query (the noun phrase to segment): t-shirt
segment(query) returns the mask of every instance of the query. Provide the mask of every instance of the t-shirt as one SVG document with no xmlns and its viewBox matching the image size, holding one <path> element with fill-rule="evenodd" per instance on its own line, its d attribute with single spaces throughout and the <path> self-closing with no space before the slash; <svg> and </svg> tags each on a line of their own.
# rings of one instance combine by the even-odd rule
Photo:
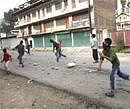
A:
<svg viewBox="0 0 130 109">
<path fill-rule="evenodd" d="M 18 45 L 14 48 L 18 49 L 18 53 L 23 54 L 24 54 L 24 45 L 20 44 Z"/>
<path fill-rule="evenodd" d="M 10 60 L 11 56 L 10 54 L 6 53 L 4 53 L 3 57 L 3 61 L 5 61 L 6 62 Z"/>
<path fill-rule="evenodd" d="M 53 42 L 53 47 L 56 48 L 57 51 L 58 47 L 59 49 L 58 44 L 57 42 Z"/>
<path fill-rule="evenodd" d="M 111 57 L 112 58 L 112 62 L 111 60 L 112 65 L 115 65 L 119 66 L 120 64 L 119 60 L 114 50 L 115 49 L 110 49 L 108 50 L 103 50 L 103 54 L 108 57 Z"/>
<path fill-rule="evenodd" d="M 61 48 L 61 43 L 59 41 L 57 44 L 58 48 Z"/>
<path fill-rule="evenodd" d="M 98 49 L 98 43 L 96 37 L 94 38 L 92 38 L 91 43 L 91 48 L 94 49 Z"/>
</svg>

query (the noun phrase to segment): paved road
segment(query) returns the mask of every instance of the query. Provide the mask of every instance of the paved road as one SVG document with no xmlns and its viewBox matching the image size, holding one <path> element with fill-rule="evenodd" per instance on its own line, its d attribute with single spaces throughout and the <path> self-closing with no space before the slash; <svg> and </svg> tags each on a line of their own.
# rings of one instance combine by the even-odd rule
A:
<svg viewBox="0 0 130 109">
<path fill-rule="evenodd" d="M 59 63 L 57 63 L 53 52 L 34 52 L 30 55 L 25 54 L 24 59 L 25 68 L 21 68 L 18 64 L 17 57 L 16 58 L 17 53 L 16 52 L 12 52 L 13 58 L 13 60 L 11 64 L 10 63 L 11 72 L 28 77 L 29 78 L 57 88 L 60 89 L 66 90 L 73 93 L 80 95 L 85 96 L 90 100 L 92 100 L 92 102 L 110 107 L 114 109 L 129 109 L 130 105 L 129 100 L 130 102 L 130 82 L 117 78 L 117 93 L 115 97 L 113 98 L 108 98 L 103 94 L 109 90 L 109 72 L 111 69 L 111 65 L 107 60 L 103 65 L 103 70 L 99 72 L 96 70 L 97 66 L 97 64 L 93 64 L 92 61 L 91 52 L 89 51 L 87 52 L 82 51 L 78 52 L 66 52 L 67 58 L 62 57 Z M 130 68 L 130 63 L 129 58 L 130 60 L 130 54 L 118 54 L 119 58 L 121 62 L 121 66 L 122 70 L 130 74 L 129 70 Z M 72 68 L 67 68 L 67 64 L 70 62 L 76 62 L 76 66 Z M 3 68 L 3 65 L 1 64 L 0 68 Z"/>
</svg>

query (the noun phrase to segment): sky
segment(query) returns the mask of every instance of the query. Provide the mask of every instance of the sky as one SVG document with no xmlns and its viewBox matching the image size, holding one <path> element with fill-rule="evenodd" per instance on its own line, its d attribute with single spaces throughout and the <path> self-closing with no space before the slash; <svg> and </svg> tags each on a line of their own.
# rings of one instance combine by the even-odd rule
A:
<svg viewBox="0 0 130 109">
<path fill-rule="evenodd" d="M 4 12 L 8 12 L 9 10 L 19 6 L 20 5 L 26 2 L 28 0 L 0 0 L 0 18 L 1 20 L 4 16 Z"/>
</svg>

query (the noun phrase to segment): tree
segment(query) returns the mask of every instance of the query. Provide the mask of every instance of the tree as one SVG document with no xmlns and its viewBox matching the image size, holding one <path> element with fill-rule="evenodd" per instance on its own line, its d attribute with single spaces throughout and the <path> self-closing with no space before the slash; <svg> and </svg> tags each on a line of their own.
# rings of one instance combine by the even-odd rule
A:
<svg viewBox="0 0 130 109">
<path fill-rule="evenodd" d="M 127 3 L 128 8 L 130 8 L 130 2 Z"/>
<path fill-rule="evenodd" d="M 121 0 L 122 8 L 123 13 L 125 10 L 126 0 Z"/>
<path fill-rule="evenodd" d="M 16 9 L 12 9 L 14 10 L 9 10 L 8 12 L 4 12 L 4 18 L 1 25 L 3 26 L 3 31 L 8 34 L 9 32 L 10 34 L 10 31 L 14 28 L 14 24 L 17 20 L 13 15 L 14 11 L 18 10 Z"/>
</svg>

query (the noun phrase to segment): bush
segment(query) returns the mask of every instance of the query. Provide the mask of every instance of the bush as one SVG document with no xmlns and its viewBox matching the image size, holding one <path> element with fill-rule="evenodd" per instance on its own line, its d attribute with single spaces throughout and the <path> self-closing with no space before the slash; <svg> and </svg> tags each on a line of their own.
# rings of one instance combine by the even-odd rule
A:
<svg viewBox="0 0 130 109">
<path fill-rule="evenodd" d="M 124 41 L 121 37 L 118 37 L 116 41 L 116 51 L 119 52 L 121 52 L 124 48 L 125 50 L 125 46 Z"/>
</svg>

